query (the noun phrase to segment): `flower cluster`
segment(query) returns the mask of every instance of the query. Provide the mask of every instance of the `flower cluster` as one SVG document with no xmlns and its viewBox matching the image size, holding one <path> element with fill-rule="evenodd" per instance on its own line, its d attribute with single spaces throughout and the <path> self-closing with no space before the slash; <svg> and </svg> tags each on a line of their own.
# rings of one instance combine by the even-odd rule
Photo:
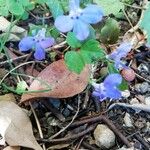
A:
<svg viewBox="0 0 150 150">
<path fill-rule="evenodd" d="M 109 98 L 116 99 L 121 98 L 121 91 L 117 88 L 122 81 L 122 78 L 120 74 L 111 74 L 109 75 L 108 75 L 102 83 L 98 84 L 94 82 L 93 84 L 92 82 L 93 88 L 94 86 L 93 96 L 94 96 L 98 97 L 100 101 L 102 101 L 107 98 Z"/>
<path fill-rule="evenodd" d="M 31 49 L 35 49 L 34 57 L 38 60 L 46 59 L 45 58 L 45 49 L 52 46 L 55 43 L 54 38 L 50 37 L 45 37 L 46 30 L 44 28 L 41 30 L 39 30 L 37 34 L 33 36 L 28 36 L 22 39 L 19 44 L 19 50 L 23 52 L 26 51 L 30 50 Z"/>
<path fill-rule="evenodd" d="M 69 14 L 67 15 L 58 16 L 55 21 L 55 27 L 60 31 L 65 33 L 66 32 L 73 31 L 75 35 L 78 40 L 82 41 L 88 38 L 90 34 L 90 24 L 95 24 L 101 21 L 103 17 L 103 12 L 101 8 L 94 4 L 90 4 L 86 6 L 84 9 L 80 8 L 80 1 L 78 0 L 70 0 L 69 7 Z M 34 57 L 38 60 L 46 59 L 45 58 L 45 49 L 52 46 L 55 42 L 54 38 L 45 36 L 46 31 L 47 30 L 43 29 L 38 31 L 38 33 L 32 36 L 28 36 L 22 39 L 19 44 L 19 48 L 21 52 L 27 51 L 31 49 L 35 49 Z M 99 84 L 94 82 L 92 84 L 94 88 L 93 95 L 94 96 L 98 97 L 100 101 L 102 101 L 107 98 L 116 99 L 122 98 L 121 97 L 121 92 L 118 88 L 118 87 L 122 82 L 122 76 L 119 74 L 115 73 L 107 76 L 102 83 Z M 127 56 L 128 52 L 130 52 L 132 48 L 132 45 L 128 42 L 124 42 L 113 52 L 111 54 L 107 55 L 107 57 L 110 61 L 110 59 L 114 61 L 115 68 L 119 70 L 127 67 L 125 65 L 122 60 L 122 59 Z"/>
<path fill-rule="evenodd" d="M 95 24 L 102 20 L 103 14 L 103 13 L 102 9 L 98 7 L 99 6 L 93 4 L 89 4 L 86 8 L 82 9 L 79 6 L 79 0 L 70 0 L 70 4 L 69 6 L 70 10 L 69 15 L 65 16 L 66 15 L 59 16 L 55 21 L 55 25 L 58 30 L 62 32 L 67 32 L 73 30 L 77 38 L 77 39 L 81 40 L 81 41 L 86 39 L 89 35 L 90 31 L 89 30 L 89 24 Z"/>
</svg>

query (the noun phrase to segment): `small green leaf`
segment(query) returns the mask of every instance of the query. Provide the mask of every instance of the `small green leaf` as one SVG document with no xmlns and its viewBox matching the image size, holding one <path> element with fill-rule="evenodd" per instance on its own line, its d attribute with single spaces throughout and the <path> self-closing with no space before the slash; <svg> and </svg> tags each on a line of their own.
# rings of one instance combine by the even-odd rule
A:
<svg viewBox="0 0 150 150">
<path fill-rule="evenodd" d="M 24 93 L 22 92 L 26 92 L 25 91 L 28 86 L 26 82 L 25 81 L 21 81 L 17 83 L 16 93 L 17 92 L 19 94 Z"/>
<path fill-rule="evenodd" d="M 123 78 L 122 82 L 118 87 L 119 90 L 123 91 L 128 89 L 128 85 L 127 80 L 126 82 Z"/>
<path fill-rule="evenodd" d="M 104 14 L 107 15 L 112 14 L 117 15 L 121 9 L 124 9 L 124 4 L 119 1 L 121 0 L 93 0 L 93 2 L 98 4 L 98 5 L 104 9 Z"/>
<path fill-rule="evenodd" d="M 140 24 L 139 23 L 140 28 L 144 30 L 147 36 L 147 42 L 150 46 L 150 2 L 148 2 L 148 4 L 147 8 L 144 12 L 143 18 L 141 19 Z"/>
<path fill-rule="evenodd" d="M 100 36 L 101 41 L 105 44 L 113 44 L 117 42 L 115 41 L 117 41 L 119 37 L 120 29 L 117 21 L 111 18 L 107 19 L 107 20 L 103 28 L 101 29 Z"/>
<path fill-rule="evenodd" d="M 19 1 L 13 0 L 6 0 L 8 1 L 7 5 L 8 3 L 8 8 L 11 13 L 15 15 L 19 15 L 18 16 L 23 14 L 24 13 L 24 9 L 22 3 L 21 4 L 20 0 Z"/>
<path fill-rule="evenodd" d="M 48 0 L 46 4 L 47 4 L 51 12 L 53 17 L 56 19 L 58 16 L 63 15 L 64 11 L 63 13 L 63 9 L 59 1 L 57 0 Z"/>
<path fill-rule="evenodd" d="M 108 62 L 107 66 L 108 64 L 108 70 L 110 74 L 113 73 L 119 73 L 119 71 L 115 68 L 113 63 Z"/>
<path fill-rule="evenodd" d="M 73 48 L 79 48 L 81 46 L 81 42 L 78 40 L 73 32 L 68 32 L 66 40 L 70 47 L 71 46 Z"/>
<path fill-rule="evenodd" d="M 100 46 L 99 42 L 93 39 L 86 41 L 82 46 L 80 50 L 80 54 L 81 54 L 83 58 L 86 63 L 91 63 L 94 59 L 98 59 L 98 58 L 100 59 L 106 56 L 105 55 L 105 54 L 102 48 L 100 48 Z"/>
<path fill-rule="evenodd" d="M 58 29 L 54 27 L 50 29 L 50 33 L 52 37 L 56 39 L 60 34 L 61 33 L 57 30 Z"/>
<path fill-rule="evenodd" d="M 80 73 L 83 69 L 85 65 L 85 64 L 81 56 L 78 52 L 72 51 L 70 51 L 66 53 L 65 56 L 65 62 L 67 66 L 69 69 L 70 70 L 76 72 L 77 74 L 81 74 Z"/>
</svg>

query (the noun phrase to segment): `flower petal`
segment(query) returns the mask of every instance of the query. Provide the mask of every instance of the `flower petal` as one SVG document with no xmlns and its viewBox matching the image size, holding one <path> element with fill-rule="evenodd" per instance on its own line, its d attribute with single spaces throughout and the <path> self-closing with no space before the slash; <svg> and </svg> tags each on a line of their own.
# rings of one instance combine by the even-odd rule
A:
<svg viewBox="0 0 150 150">
<path fill-rule="evenodd" d="M 74 21 L 68 16 L 63 16 L 65 15 L 57 17 L 55 21 L 55 25 L 58 30 L 62 32 L 67 32 L 72 30 Z"/>
<path fill-rule="evenodd" d="M 79 4 L 80 4 L 79 0 L 70 0 L 69 5 L 70 11 L 75 11 L 79 8 Z"/>
<path fill-rule="evenodd" d="M 109 55 L 110 60 L 111 59 L 115 59 L 113 60 L 117 59 L 115 58 L 120 59 L 127 56 L 128 52 L 130 52 L 130 51 L 132 47 L 132 45 L 130 43 L 126 42 L 125 42 L 123 43 L 113 52 Z"/>
<path fill-rule="evenodd" d="M 41 40 L 40 43 L 41 47 L 44 49 L 45 49 L 52 46 L 52 44 L 53 46 L 55 42 L 54 38 L 45 38 Z"/>
<path fill-rule="evenodd" d="M 122 80 L 122 76 L 119 74 L 111 74 L 107 76 L 104 81 L 104 86 L 107 90 L 108 87 L 113 88 L 111 87 L 118 86 L 120 83 L 121 85 Z"/>
<path fill-rule="evenodd" d="M 92 24 L 95 24 L 102 20 L 103 14 L 104 16 L 102 9 L 96 5 L 91 5 L 93 4 L 89 5 L 84 9 L 83 10 L 81 17 L 80 15 L 80 20 L 81 18 L 84 22 Z"/>
<path fill-rule="evenodd" d="M 77 39 L 81 40 L 81 41 L 86 39 L 89 35 L 89 25 L 88 25 L 80 20 L 81 19 L 76 19 L 78 20 L 75 20 L 74 24 L 73 31 L 75 34 L 77 38 Z"/>
<path fill-rule="evenodd" d="M 22 39 L 19 43 L 19 50 L 22 51 L 27 51 L 33 47 L 35 43 L 35 41 L 33 37 L 26 37 Z"/>
<path fill-rule="evenodd" d="M 109 98 L 116 99 L 122 98 L 121 97 L 121 92 L 116 88 L 112 88 L 110 87 L 106 89 L 106 91 L 105 96 Z"/>
<path fill-rule="evenodd" d="M 45 59 L 45 50 L 41 47 L 39 43 L 37 43 L 35 49 L 34 57 L 38 60 L 42 60 Z"/>
</svg>

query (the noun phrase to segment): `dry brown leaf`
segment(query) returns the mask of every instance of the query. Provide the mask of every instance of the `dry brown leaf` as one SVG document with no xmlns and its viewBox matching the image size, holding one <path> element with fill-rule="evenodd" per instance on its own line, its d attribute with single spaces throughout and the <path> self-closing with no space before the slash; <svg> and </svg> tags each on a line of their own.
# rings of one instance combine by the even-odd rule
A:
<svg viewBox="0 0 150 150">
<path fill-rule="evenodd" d="M 0 100 L 3 101 L 9 101 L 16 102 L 16 101 L 15 97 L 13 93 L 7 93 L 9 94 L 1 95 L 0 96 Z"/>
<path fill-rule="evenodd" d="M 5 141 L 11 146 L 21 146 L 31 148 L 37 150 L 42 150 L 42 149 L 38 143 L 37 143 L 35 138 L 33 134 L 31 123 L 28 117 L 24 111 L 17 105 L 14 103 L 10 101 L 0 101 L 0 133 Z"/>
<path fill-rule="evenodd" d="M 13 146 L 15 147 L 9 146 L 8 146 L 2 150 L 20 150 L 20 147 L 18 146 Z"/>
<path fill-rule="evenodd" d="M 28 32 L 24 29 L 15 25 L 16 26 L 12 27 L 9 38 L 7 39 L 12 41 L 16 41 L 20 40 L 20 36 L 21 38 L 24 37 L 27 33 Z M 0 18 L 0 30 L 5 33 L 3 33 L 3 34 L 7 33 L 11 24 L 7 19 L 2 16 Z"/>
<path fill-rule="evenodd" d="M 21 101 L 22 102 L 26 101 L 30 99 L 33 99 L 41 97 L 48 97 L 61 98 L 65 98 L 73 96 L 83 91 L 87 85 L 88 84 L 89 74 L 89 68 L 87 65 L 84 69 L 79 75 L 73 72 L 69 71 L 65 64 L 64 60 L 60 60 L 51 64 L 44 69 L 32 83 L 29 88 L 29 91 L 36 90 L 36 91 L 45 90 L 49 88 L 51 88 L 52 89 L 47 92 L 33 93 L 23 94 Z"/>
</svg>

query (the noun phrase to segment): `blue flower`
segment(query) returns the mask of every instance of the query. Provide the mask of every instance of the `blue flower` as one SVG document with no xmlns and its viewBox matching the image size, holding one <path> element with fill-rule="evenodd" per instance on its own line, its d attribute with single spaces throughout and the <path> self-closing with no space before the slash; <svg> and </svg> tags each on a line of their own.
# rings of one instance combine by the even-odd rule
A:
<svg viewBox="0 0 150 150">
<path fill-rule="evenodd" d="M 121 59 L 126 57 L 129 51 L 130 52 L 132 48 L 132 45 L 130 43 L 126 42 L 125 42 L 121 44 L 115 51 L 108 55 L 108 58 L 112 59 L 113 61 L 114 59 L 116 69 L 119 69 L 126 68 L 125 64 L 123 63 Z"/>
<path fill-rule="evenodd" d="M 85 40 L 89 35 L 90 31 L 89 30 L 89 24 L 95 24 L 102 20 L 103 14 L 103 10 L 102 12 L 101 8 L 96 5 L 92 4 L 87 5 L 87 7 L 83 9 L 82 10 L 79 6 L 79 0 L 70 0 L 70 10 L 69 15 L 65 16 L 65 15 L 60 16 L 56 18 L 55 23 L 56 28 L 62 32 L 67 32 L 72 30 L 73 28 L 73 31 L 75 34 L 77 38 L 77 39 L 81 40 Z"/>
<path fill-rule="evenodd" d="M 100 101 L 102 101 L 107 98 L 109 98 L 116 99 L 121 98 L 121 92 L 117 87 L 120 83 L 121 85 L 122 79 L 122 78 L 120 74 L 111 74 L 107 76 L 103 82 L 99 84 L 95 83 L 92 83 L 93 87 L 94 87 L 94 91 L 93 91 L 92 95 L 98 97 Z"/>
<path fill-rule="evenodd" d="M 43 27 L 43 29 L 38 31 L 38 33 L 34 36 L 28 36 L 22 39 L 19 44 L 19 50 L 23 52 L 26 51 L 27 51 L 33 48 L 34 49 L 35 49 L 34 57 L 38 60 L 46 59 L 45 58 L 45 49 L 51 46 L 55 43 L 54 38 L 50 37 L 45 37 L 46 30 Z"/>
</svg>

